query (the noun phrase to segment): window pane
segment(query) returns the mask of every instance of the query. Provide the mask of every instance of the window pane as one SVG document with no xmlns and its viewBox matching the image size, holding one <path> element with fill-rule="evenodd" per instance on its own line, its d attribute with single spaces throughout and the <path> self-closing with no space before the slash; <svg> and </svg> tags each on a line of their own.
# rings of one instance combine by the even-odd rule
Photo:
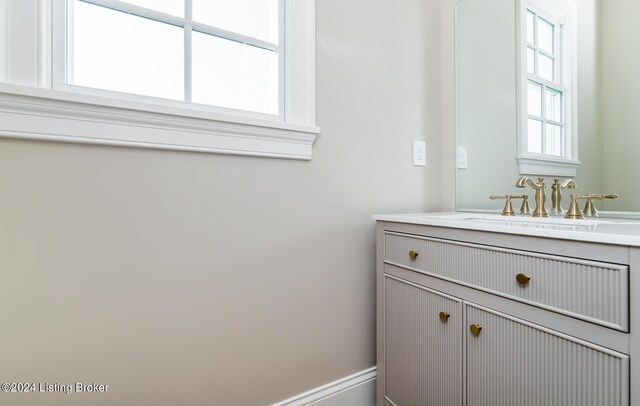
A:
<svg viewBox="0 0 640 406">
<path fill-rule="evenodd" d="M 74 4 L 73 35 L 73 76 L 69 81 L 77 85 L 143 95 L 182 100 L 184 96 L 183 57 L 183 30 L 176 27 L 75 0 Z"/>
<path fill-rule="evenodd" d="M 546 123 L 546 132 L 545 149 L 545 153 L 551 155 L 562 156 L 562 144 L 561 127 L 556 125 Z"/>
<path fill-rule="evenodd" d="M 528 131 L 527 135 L 528 145 L 528 152 L 535 153 L 542 153 L 542 126 L 541 122 L 537 120 L 529 119 L 528 122 Z"/>
<path fill-rule="evenodd" d="M 536 83 L 532 82 L 528 82 L 527 95 L 528 102 L 527 105 L 527 111 L 529 115 L 533 115 L 538 117 L 542 117 L 542 86 Z"/>
<path fill-rule="evenodd" d="M 554 53 L 553 39 L 554 37 L 554 26 L 545 20 L 539 17 L 538 21 L 537 44 L 539 48 L 543 50 L 552 54 Z"/>
<path fill-rule="evenodd" d="M 527 48 L 527 69 L 528 73 L 533 74 L 535 74 L 535 52 L 532 48 Z"/>
<path fill-rule="evenodd" d="M 550 81 L 554 81 L 554 60 L 542 54 L 538 53 L 538 76 Z"/>
<path fill-rule="evenodd" d="M 193 17 L 195 21 L 230 31 L 257 38 L 277 44 L 278 40 L 278 0 L 193 0 Z"/>
<path fill-rule="evenodd" d="M 526 23 L 527 35 L 527 41 L 532 44 L 535 44 L 534 31 L 534 23 L 535 15 L 531 11 L 527 11 Z"/>
<path fill-rule="evenodd" d="M 230 108 L 246 110 L 278 115 L 278 60 L 277 53 L 208 35 L 194 32 L 193 37 L 193 81 L 192 100 L 197 103 L 207 104 Z"/>
<path fill-rule="evenodd" d="M 125 2 L 131 4 L 161 12 L 177 16 L 184 17 L 185 9 L 185 0 L 125 0 Z"/>
<path fill-rule="evenodd" d="M 562 120 L 562 93 L 551 89 L 547 88 L 545 92 L 545 107 L 546 119 L 561 122 Z"/>
</svg>

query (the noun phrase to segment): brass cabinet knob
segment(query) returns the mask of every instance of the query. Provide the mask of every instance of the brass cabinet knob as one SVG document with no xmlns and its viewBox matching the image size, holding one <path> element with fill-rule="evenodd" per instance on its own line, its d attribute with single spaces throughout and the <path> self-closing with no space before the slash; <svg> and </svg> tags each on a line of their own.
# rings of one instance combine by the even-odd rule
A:
<svg viewBox="0 0 640 406">
<path fill-rule="evenodd" d="M 471 325 L 470 326 L 470 330 L 472 334 L 472 335 L 477 337 L 480 333 L 482 329 L 482 327 L 481 325 L 473 324 Z"/>
<path fill-rule="evenodd" d="M 439 313 L 439 317 L 442 322 L 445 323 L 447 322 L 450 316 L 451 315 L 447 312 L 443 312 L 445 311 Z"/>
<path fill-rule="evenodd" d="M 523 285 L 527 285 L 529 282 L 531 278 L 530 275 L 522 274 L 524 273 L 520 273 L 516 275 L 516 280 L 519 284 Z"/>
<path fill-rule="evenodd" d="M 409 257 L 412 259 L 410 260 L 415 260 L 418 255 L 419 255 L 417 251 L 412 250 L 410 251 L 409 252 Z"/>
</svg>

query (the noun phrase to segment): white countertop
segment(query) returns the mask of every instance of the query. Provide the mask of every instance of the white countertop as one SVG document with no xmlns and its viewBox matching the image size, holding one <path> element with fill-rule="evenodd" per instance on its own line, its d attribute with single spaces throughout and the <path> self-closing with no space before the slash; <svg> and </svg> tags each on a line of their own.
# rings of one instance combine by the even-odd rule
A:
<svg viewBox="0 0 640 406">
<path fill-rule="evenodd" d="M 628 219 L 601 218 L 578 220 L 565 219 L 561 217 L 537 218 L 526 216 L 507 217 L 496 214 L 465 212 L 441 212 L 439 213 L 422 213 L 400 214 L 374 215 L 373 219 L 382 221 L 475 230 L 512 234 L 571 240 L 640 247 L 640 220 Z"/>
</svg>

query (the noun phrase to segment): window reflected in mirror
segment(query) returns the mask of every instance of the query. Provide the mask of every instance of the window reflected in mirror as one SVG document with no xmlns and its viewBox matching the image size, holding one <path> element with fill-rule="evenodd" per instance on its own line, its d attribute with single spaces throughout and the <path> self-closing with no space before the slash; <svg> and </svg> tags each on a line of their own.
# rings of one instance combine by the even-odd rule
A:
<svg viewBox="0 0 640 406">
<path fill-rule="evenodd" d="M 520 46 L 527 51 L 520 53 L 526 59 L 520 64 L 524 68 L 521 73 L 522 81 L 526 83 L 522 90 L 525 102 L 521 103 L 521 116 L 526 118 L 526 124 L 521 130 L 522 143 L 525 147 L 521 153 L 525 155 L 544 155 L 546 159 L 572 159 L 576 154 L 571 149 L 572 142 L 571 138 L 572 134 L 567 130 L 575 120 L 567 113 L 568 95 L 575 92 L 569 83 L 572 60 L 568 55 L 573 46 L 572 37 L 566 26 L 569 17 L 564 10 L 557 10 L 547 4 L 539 4 L 535 1 L 528 1 L 526 5 L 526 17 L 522 20 L 525 25 Z"/>
</svg>

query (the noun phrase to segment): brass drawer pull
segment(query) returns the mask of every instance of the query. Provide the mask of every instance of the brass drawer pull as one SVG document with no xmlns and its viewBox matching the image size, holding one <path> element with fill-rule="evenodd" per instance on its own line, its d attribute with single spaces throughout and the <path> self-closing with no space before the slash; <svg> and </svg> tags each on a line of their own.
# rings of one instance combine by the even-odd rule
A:
<svg viewBox="0 0 640 406">
<path fill-rule="evenodd" d="M 470 330 L 472 335 L 477 337 L 480 333 L 482 329 L 482 327 L 481 325 L 473 324 L 471 325 L 470 326 Z"/>
<path fill-rule="evenodd" d="M 522 273 L 520 273 L 516 275 L 516 279 L 519 284 L 523 285 L 527 285 L 529 282 L 531 278 L 530 276 Z"/>
<path fill-rule="evenodd" d="M 447 323 L 448 320 L 450 316 L 451 315 L 447 312 L 440 312 L 439 315 L 440 320 L 444 323 Z"/>
<path fill-rule="evenodd" d="M 417 251 L 412 250 L 410 251 L 409 252 L 409 256 L 413 262 L 414 259 L 415 260 L 418 255 L 419 255 Z"/>
</svg>

